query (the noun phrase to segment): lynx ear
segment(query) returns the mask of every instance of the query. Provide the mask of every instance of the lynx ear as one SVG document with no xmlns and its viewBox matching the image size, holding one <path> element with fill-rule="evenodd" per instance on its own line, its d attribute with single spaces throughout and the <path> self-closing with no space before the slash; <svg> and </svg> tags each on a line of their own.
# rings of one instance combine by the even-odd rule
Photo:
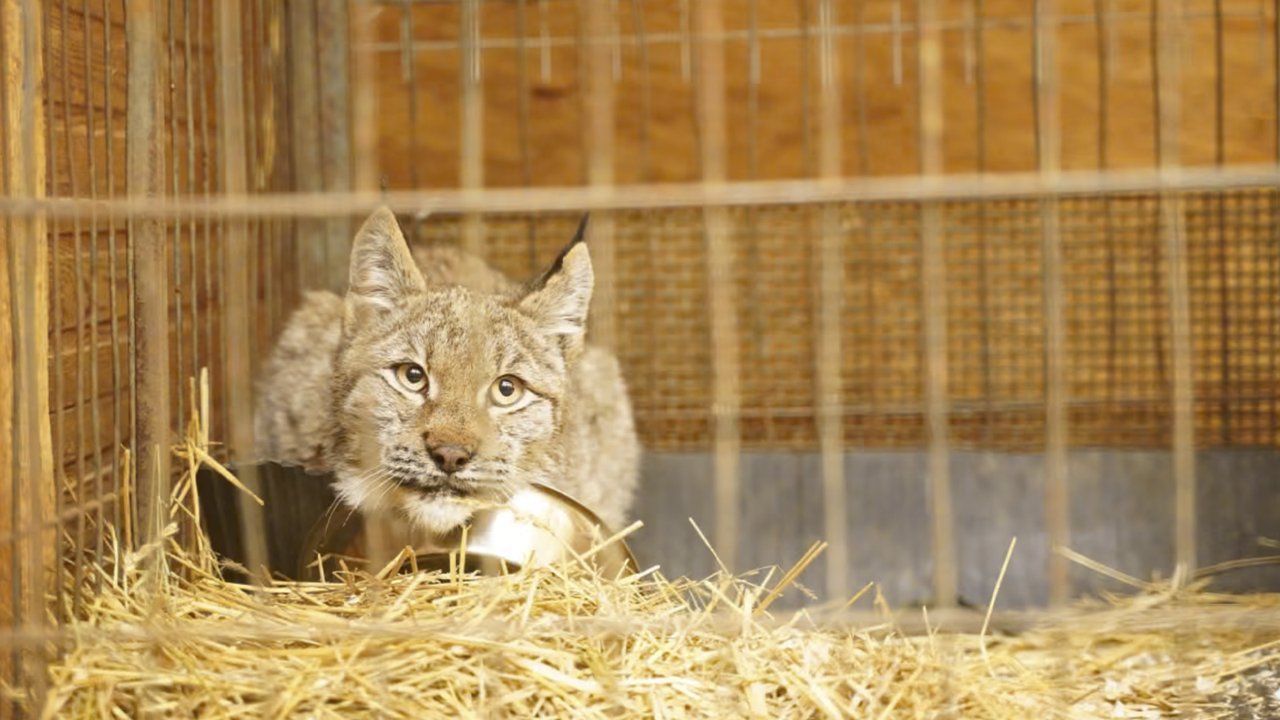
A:
<svg viewBox="0 0 1280 720">
<path fill-rule="evenodd" d="M 548 334 L 562 336 L 570 347 L 580 347 L 585 334 L 588 311 L 594 283 L 593 269 L 588 249 L 584 240 L 588 216 L 584 216 L 573 239 L 561 252 L 554 262 L 531 286 L 519 303 L 521 309 L 538 321 Z"/>
<path fill-rule="evenodd" d="M 407 296 L 423 292 L 426 288 L 424 280 L 415 264 L 399 225 L 391 211 L 385 206 L 375 211 L 365 222 L 356 235 L 352 249 L 347 300 L 349 314 L 362 315 L 370 312 L 381 313 L 399 306 Z"/>
</svg>

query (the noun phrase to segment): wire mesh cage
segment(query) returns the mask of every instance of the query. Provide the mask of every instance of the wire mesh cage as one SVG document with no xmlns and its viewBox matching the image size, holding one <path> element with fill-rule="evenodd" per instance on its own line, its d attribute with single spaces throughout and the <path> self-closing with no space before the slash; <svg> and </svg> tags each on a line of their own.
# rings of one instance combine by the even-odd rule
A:
<svg viewBox="0 0 1280 720">
<path fill-rule="evenodd" d="M 673 575 L 749 570 L 800 556 L 819 539 L 830 547 L 799 579 L 819 597 L 846 597 L 873 579 L 892 603 L 946 608 L 984 603 L 998 574 L 1012 607 L 1044 607 L 1118 584 L 1053 552 L 1067 546 L 1129 576 L 1216 574 L 1222 563 L 1263 553 L 1280 535 L 1280 204 L 1280 10 L 1257 0 L 662 0 L 4 0 L 2 10 L 5 271 L 0 361 L 14 401 L 0 415 L 11 477 L 0 518 L 0 572 L 13 590 L 0 602 L 13 651 L 0 660 L 8 687 L 39 696 L 49 654 L 28 639 L 79 617 L 105 582 L 102 566 L 126 546 L 156 541 L 178 472 L 168 452 L 202 408 L 213 459 L 242 469 L 266 510 L 233 493 L 178 531 L 184 544 L 209 531 L 249 566 L 292 567 L 305 529 L 332 501 L 323 481 L 254 467 L 253 401 L 267 354 L 306 290 L 344 291 L 356 223 L 383 202 L 396 211 L 411 244 L 458 246 L 514 278 L 530 278 L 552 260 L 589 209 L 596 282 L 589 336 L 620 359 L 644 452 L 635 550 Z M 1276 575 L 1265 567 L 1222 576 L 1228 590 L 1276 590 Z M 1012 535 L 1020 553 L 1004 579 L 1001 562 Z"/>
</svg>

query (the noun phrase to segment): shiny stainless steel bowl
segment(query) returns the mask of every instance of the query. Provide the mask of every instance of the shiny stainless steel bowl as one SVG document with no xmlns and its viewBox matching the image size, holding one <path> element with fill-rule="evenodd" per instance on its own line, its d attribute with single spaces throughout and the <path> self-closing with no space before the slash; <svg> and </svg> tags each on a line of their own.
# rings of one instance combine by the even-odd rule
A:
<svg viewBox="0 0 1280 720">
<path fill-rule="evenodd" d="M 534 484 L 514 494 L 506 503 L 477 509 L 465 530 L 465 570 L 490 575 L 526 567 L 543 566 L 590 552 L 613 534 L 593 512 L 571 497 L 549 486 Z M 368 567 L 371 539 L 360 514 L 338 507 L 315 522 L 300 553 L 298 577 L 312 581 L 320 578 L 319 556 L 327 578 L 344 566 L 376 573 L 381 567 Z M 397 549 L 411 544 L 416 555 L 400 569 L 447 569 L 462 560 L 463 532 L 462 528 L 444 537 L 421 535 L 397 540 Z M 626 541 L 619 539 L 591 554 L 586 560 L 608 578 L 638 570 L 638 565 Z"/>
</svg>

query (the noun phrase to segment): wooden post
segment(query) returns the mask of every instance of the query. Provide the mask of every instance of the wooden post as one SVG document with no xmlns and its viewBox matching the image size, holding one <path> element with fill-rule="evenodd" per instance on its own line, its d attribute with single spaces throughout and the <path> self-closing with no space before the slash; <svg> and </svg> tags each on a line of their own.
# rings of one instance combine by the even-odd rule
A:
<svg viewBox="0 0 1280 720">
<path fill-rule="evenodd" d="M 13 399 L 0 408 L 0 462 L 9 481 L 0 490 L 9 500 L 0 511 L 0 532 L 13 533 L 14 540 L 0 550 L 0 611 L 11 618 L 11 627 L 39 630 L 45 621 L 45 590 L 56 568 L 56 537 L 52 523 L 55 490 L 48 402 L 48 259 L 47 220 L 40 215 L 8 218 L 0 227 L 3 266 L 0 282 L 0 396 Z M 5 161 L 4 193 L 10 197 L 44 197 L 46 181 L 42 7 L 34 0 L 1 0 L 0 5 L 0 46 L 3 50 L 3 130 Z M 39 707 L 45 687 L 45 657 L 41 648 L 9 653 L 0 653 L 0 678 L 26 690 L 33 705 Z M 8 701 L 0 709 L 0 715 L 8 715 Z"/>
<path fill-rule="evenodd" d="M 163 223 L 157 218 L 142 217 L 129 221 L 133 255 L 134 317 L 136 411 L 137 423 L 135 444 L 137 449 L 136 500 L 142 523 L 141 542 L 153 541 L 162 528 L 164 507 L 170 492 L 170 462 L 169 278 Z M 163 193 L 164 139 L 162 123 L 166 95 L 161 75 L 159 36 L 159 17 L 154 0 L 140 0 L 130 3 L 126 24 L 128 46 L 127 141 L 127 171 L 129 195 L 135 198 L 157 198 Z"/>
</svg>

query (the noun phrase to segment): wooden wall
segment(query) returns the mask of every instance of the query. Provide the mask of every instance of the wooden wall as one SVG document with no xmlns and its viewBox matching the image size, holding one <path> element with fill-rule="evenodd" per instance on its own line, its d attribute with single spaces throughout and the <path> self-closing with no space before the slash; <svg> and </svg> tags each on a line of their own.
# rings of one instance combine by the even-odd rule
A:
<svg viewBox="0 0 1280 720">
<path fill-rule="evenodd" d="M 1074 445 L 1166 447 L 1171 442 L 1172 368 L 1164 247 L 1154 195 L 1077 198 L 1061 206 L 1070 438 Z M 1044 328 L 1040 210 L 1035 200 L 948 204 L 944 209 L 952 442 L 975 448 L 1037 449 L 1044 441 Z M 1272 447 L 1279 442 L 1280 268 L 1274 191 L 1189 195 L 1186 208 L 1199 443 Z M 657 449 L 705 448 L 710 440 L 710 340 L 705 246 L 698 212 L 623 213 L 615 230 L 618 342 L 647 446 Z M 847 446 L 916 447 L 924 444 L 924 361 L 919 208 L 909 203 L 882 203 L 842 209 L 842 388 Z M 585 33 L 580 2 L 480 2 L 484 183 L 491 186 L 553 186 L 585 183 Z M 813 448 L 817 220 L 800 207 L 743 209 L 731 224 L 741 348 L 744 441 L 757 448 Z M 355 48 L 376 69 L 377 171 L 390 188 L 459 186 L 461 167 L 460 11 L 457 2 L 374 5 L 372 31 Z M 814 176 L 820 35 L 819 2 L 726 2 L 729 176 L 735 180 Z M 1156 78 L 1150 0 L 1118 1 L 1099 19 L 1092 1 L 1057 2 L 1063 168 L 1067 170 L 1150 167 L 1157 161 Z M 955 173 L 1035 170 L 1034 4 L 1015 0 L 943 1 L 944 170 Z M 1228 0 L 1217 17 L 1210 2 L 1184 3 L 1180 156 L 1188 165 L 1270 163 L 1277 154 L 1274 8 Z M 684 3 L 616 3 L 616 181 L 695 181 L 699 176 L 694 99 L 699 75 Z M 919 170 L 915 2 L 834 0 L 831 24 L 841 77 L 843 170 L 846 175 L 913 175 Z M 530 275 L 569 235 L 571 219 L 494 218 L 486 225 L 488 259 L 516 276 Z M 459 242 L 459 229 L 434 217 L 415 229 L 427 241 Z M 752 84 L 752 52 L 759 61 L 758 83 Z"/>
<path fill-rule="evenodd" d="M 576 0 L 481 2 L 485 182 L 490 186 L 552 186 L 585 183 L 583 104 L 584 34 L 582 4 Z M 813 177 L 820 28 L 817 1 L 726 1 L 726 96 L 730 179 Z M 1034 170 L 1035 166 L 1033 4 L 1024 0 L 943 0 L 945 167 L 948 172 Z M 1122 0 L 1104 5 L 1115 11 L 1098 21 L 1093 0 L 1059 0 L 1058 46 L 1064 170 L 1098 168 L 1101 144 L 1109 167 L 1150 167 L 1156 159 L 1156 111 L 1150 0 Z M 460 95 L 459 3 L 378 4 L 371 39 L 356 50 L 373 53 L 377 85 L 378 167 L 391 187 L 457 187 L 459 180 Z M 1274 8 L 1248 0 L 1222 1 L 1222 63 L 1216 63 L 1214 2 L 1185 2 L 1181 156 L 1185 164 L 1213 164 L 1218 156 L 1217 93 L 1221 87 L 1221 158 L 1228 163 L 1270 162 L 1276 153 Z M 686 2 L 616 2 L 616 166 L 617 182 L 696 180 L 699 175 L 694 103 L 697 75 Z M 903 0 L 832 0 L 834 44 L 842 73 L 844 174 L 899 175 L 919 172 L 915 3 Z M 758 84 L 751 83 L 751 6 L 756 6 Z M 1099 62 L 1108 64 L 1104 88 L 1099 86 Z M 413 37 L 414 51 L 406 54 L 404 37 Z"/>
</svg>

